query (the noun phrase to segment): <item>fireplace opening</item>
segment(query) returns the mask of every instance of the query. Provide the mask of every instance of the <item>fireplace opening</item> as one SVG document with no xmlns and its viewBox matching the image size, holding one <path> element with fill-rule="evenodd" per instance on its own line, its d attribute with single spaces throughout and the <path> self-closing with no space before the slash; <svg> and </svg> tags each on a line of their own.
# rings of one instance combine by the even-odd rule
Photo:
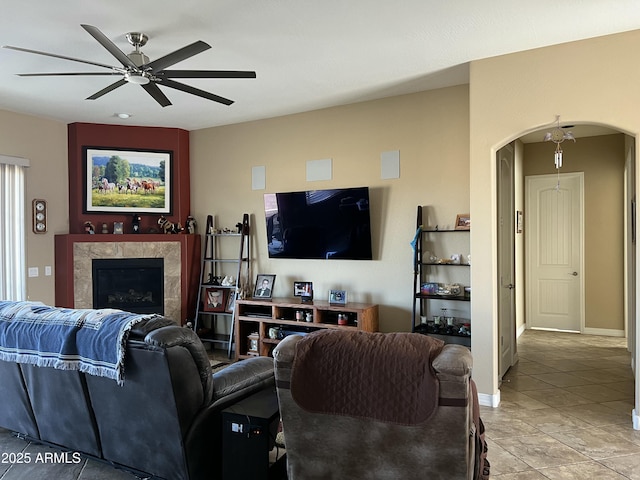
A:
<svg viewBox="0 0 640 480">
<path fill-rule="evenodd" d="M 135 313 L 153 313 L 164 315 L 164 260 L 160 258 L 124 258 L 120 259 L 92 259 L 93 288 L 93 308 L 113 308 Z"/>
</svg>

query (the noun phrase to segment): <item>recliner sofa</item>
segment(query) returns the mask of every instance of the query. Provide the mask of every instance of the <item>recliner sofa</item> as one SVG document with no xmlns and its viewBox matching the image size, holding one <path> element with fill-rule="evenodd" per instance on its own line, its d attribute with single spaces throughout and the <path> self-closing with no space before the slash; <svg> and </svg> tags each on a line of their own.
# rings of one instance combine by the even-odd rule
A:
<svg viewBox="0 0 640 480">
<path fill-rule="evenodd" d="M 74 370 L 64 370 L 5 361 L 0 361 L 0 383 L 2 387 L 0 406 L 0 427 L 13 431 L 25 438 L 107 462 L 142 477 L 172 480 L 208 480 L 222 478 L 221 413 L 223 409 L 264 388 L 274 388 L 273 360 L 269 358 L 254 358 L 233 364 L 212 375 L 208 355 L 201 341 L 192 330 L 178 326 L 172 321 L 159 316 L 136 324 L 130 332 L 125 351 L 125 380 L 121 386 L 112 379 L 90 375 Z"/>
</svg>

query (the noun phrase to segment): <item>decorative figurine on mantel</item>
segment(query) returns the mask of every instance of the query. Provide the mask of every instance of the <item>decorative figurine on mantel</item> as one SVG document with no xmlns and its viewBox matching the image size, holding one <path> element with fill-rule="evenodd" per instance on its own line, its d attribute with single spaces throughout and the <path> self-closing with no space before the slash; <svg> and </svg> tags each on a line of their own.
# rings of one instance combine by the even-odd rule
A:
<svg viewBox="0 0 640 480">
<path fill-rule="evenodd" d="M 196 222 L 193 216 L 189 215 L 186 220 L 186 233 L 191 234 L 195 234 L 196 228 Z"/>
<path fill-rule="evenodd" d="M 141 232 L 140 231 L 140 227 L 141 219 L 140 215 L 136 214 L 133 214 L 132 219 L 132 233 L 136 234 Z"/>
<path fill-rule="evenodd" d="M 162 228 L 163 233 L 168 234 L 177 234 L 184 230 L 180 223 L 176 224 L 167 219 L 165 216 L 161 216 L 158 220 L 158 225 Z"/>
<path fill-rule="evenodd" d="M 84 223 L 84 230 L 86 234 L 95 234 L 95 228 L 91 221 L 87 221 L 85 222 Z"/>
</svg>

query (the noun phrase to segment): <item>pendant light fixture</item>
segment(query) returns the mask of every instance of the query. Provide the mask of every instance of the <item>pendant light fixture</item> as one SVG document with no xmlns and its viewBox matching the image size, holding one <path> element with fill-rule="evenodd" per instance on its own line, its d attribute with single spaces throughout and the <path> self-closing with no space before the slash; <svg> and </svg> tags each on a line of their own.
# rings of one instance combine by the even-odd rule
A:
<svg viewBox="0 0 640 480">
<path fill-rule="evenodd" d="M 555 167 L 558 173 L 558 180 L 557 189 L 559 189 L 559 170 L 563 164 L 563 152 L 560 144 L 565 140 L 571 140 L 576 141 L 571 131 L 564 130 L 560 126 L 560 116 L 556 114 L 556 128 L 545 134 L 544 141 L 552 141 L 557 145 L 554 154 L 554 161 Z"/>
</svg>

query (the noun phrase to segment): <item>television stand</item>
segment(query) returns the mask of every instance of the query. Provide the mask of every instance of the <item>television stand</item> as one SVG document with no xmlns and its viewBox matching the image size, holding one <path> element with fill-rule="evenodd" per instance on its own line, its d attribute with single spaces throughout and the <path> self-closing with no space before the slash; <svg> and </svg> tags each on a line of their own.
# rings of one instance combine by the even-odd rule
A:
<svg viewBox="0 0 640 480">
<path fill-rule="evenodd" d="M 236 300 L 235 316 L 236 359 L 242 359 L 257 355 L 270 356 L 273 349 L 287 335 L 304 335 L 322 329 L 361 330 L 371 332 L 378 332 L 378 304 L 352 303 L 341 305 L 332 304 L 324 300 L 314 300 L 310 303 L 301 303 L 299 298 L 273 298 L 269 300 L 252 299 Z M 258 339 L 256 352 L 255 345 L 256 335 Z"/>
</svg>

